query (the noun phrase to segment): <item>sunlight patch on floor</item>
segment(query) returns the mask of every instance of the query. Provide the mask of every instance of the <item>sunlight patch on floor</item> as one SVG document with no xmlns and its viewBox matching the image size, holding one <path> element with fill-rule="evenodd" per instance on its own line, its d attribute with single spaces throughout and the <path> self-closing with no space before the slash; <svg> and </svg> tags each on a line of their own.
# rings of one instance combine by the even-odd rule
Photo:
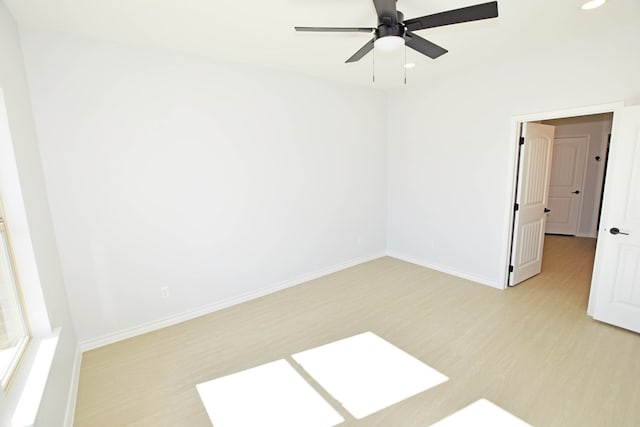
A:
<svg viewBox="0 0 640 427">
<path fill-rule="evenodd" d="M 293 359 L 321 386 L 338 401 L 343 405 L 345 409 L 357 419 L 362 418 L 447 381 L 447 377 L 371 332 L 357 335 L 293 355 Z"/>
<path fill-rule="evenodd" d="M 203 383 L 197 385 L 197 389 L 214 426 L 221 427 L 272 426 L 287 427 L 330 427 L 339 424 L 344 420 L 295 370 L 285 359 L 273 362 Z"/>
<path fill-rule="evenodd" d="M 431 427 L 475 427 L 480 426 L 503 427 L 531 427 L 531 426 L 493 403 L 485 399 L 481 399 L 456 412 L 436 423 Z"/>
</svg>

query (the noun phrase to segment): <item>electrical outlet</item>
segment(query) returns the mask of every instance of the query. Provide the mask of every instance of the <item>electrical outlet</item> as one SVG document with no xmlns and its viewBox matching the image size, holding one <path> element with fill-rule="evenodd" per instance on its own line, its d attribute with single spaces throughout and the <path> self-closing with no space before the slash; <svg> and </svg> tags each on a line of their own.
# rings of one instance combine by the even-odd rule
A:
<svg viewBox="0 0 640 427">
<path fill-rule="evenodd" d="M 160 288 L 161 293 L 161 297 L 164 298 L 168 298 L 169 296 L 169 287 L 167 286 L 165 286 Z"/>
</svg>

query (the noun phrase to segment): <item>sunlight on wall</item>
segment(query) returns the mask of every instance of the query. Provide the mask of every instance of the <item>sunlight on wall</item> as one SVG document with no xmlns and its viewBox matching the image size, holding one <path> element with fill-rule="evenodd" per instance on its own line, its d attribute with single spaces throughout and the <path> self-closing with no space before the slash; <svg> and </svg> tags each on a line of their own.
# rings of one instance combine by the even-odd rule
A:
<svg viewBox="0 0 640 427">
<path fill-rule="evenodd" d="M 54 335 L 41 341 L 38 347 L 33 364 L 22 392 L 17 406 L 13 414 L 12 421 L 12 426 L 17 427 L 25 427 L 34 425 L 36 416 L 41 402 L 43 393 L 48 380 L 51 367 L 60 335 L 60 327 L 54 331 Z"/>
</svg>

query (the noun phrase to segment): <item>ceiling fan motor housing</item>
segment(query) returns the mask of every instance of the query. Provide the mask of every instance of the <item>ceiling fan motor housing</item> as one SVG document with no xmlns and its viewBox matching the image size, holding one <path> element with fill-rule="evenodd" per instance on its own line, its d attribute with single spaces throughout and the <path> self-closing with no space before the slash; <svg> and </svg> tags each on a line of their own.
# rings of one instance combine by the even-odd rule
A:
<svg viewBox="0 0 640 427">
<path fill-rule="evenodd" d="M 391 17 L 383 17 L 379 20 L 380 22 L 375 32 L 375 37 L 376 39 L 389 36 L 396 36 L 403 37 L 406 31 L 406 28 L 403 23 L 404 19 L 403 13 L 397 10 L 397 18 L 395 22 L 393 21 Z"/>
</svg>

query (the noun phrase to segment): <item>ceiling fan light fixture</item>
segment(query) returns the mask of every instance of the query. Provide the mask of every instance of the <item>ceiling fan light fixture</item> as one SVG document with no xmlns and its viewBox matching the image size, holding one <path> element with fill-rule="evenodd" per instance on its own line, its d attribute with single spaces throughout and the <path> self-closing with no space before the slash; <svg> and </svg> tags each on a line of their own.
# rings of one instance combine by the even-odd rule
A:
<svg viewBox="0 0 640 427">
<path fill-rule="evenodd" d="M 584 2 L 581 7 L 582 10 L 591 10 L 600 7 L 606 3 L 606 0 L 591 0 Z"/>
<path fill-rule="evenodd" d="M 390 52 L 398 49 L 404 46 L 405 42 L 403 38 L 399 36 L 384 36 L 379 38 L 374 41 L 374 46 L 377 50 L 385 52 Z"/>
<path fill-rule="evenodd" d="M 496 0 L 485 3 L 469 6 L 405 20 L 402 12 L 396 9 L 396 0 L 373 0 L 373 5 L 376 11 L 378 27 L 294 27 L 296 31 L 303 31 L 337 33 L 373 33 L 373 37 L 344 62 L 349 63 L 357 62 L 374 50 L 381 52 L 399 50 L 405 46 L 431 59 L 435 59 L 447 53 L 447 49 L 419 36 L 416 31 L 462 23 L 494 18 L 498 18 L 498 1 Z"/>
</svg>

